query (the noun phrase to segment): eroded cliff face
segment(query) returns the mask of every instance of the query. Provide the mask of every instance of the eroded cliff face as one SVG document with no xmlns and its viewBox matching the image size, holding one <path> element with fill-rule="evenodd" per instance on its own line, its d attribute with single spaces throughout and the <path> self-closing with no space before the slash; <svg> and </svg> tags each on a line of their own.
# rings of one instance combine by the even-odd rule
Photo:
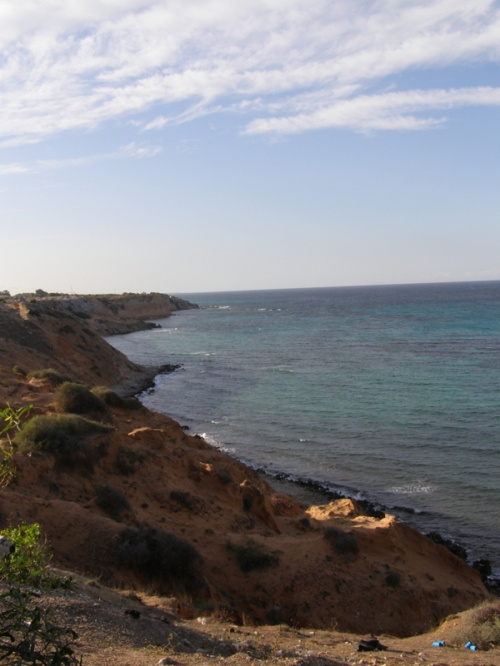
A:
<svg viewBox="0 0 500 666">
<path fill-rule="evenodd" d="M 93 385 L 99 384 L 114 385 L 127 380 L 130 386 L 140 386 L 140 378 L 144 373 L 144 369 L 128 360 L 123 354 L 109 345 L 101 336 L 136 331 L 156 325 L 145 320 L 165 318 L 178 310 L 198 307 L 178 298 L 156 294 L 131 294 L 104 296 L 58 296 L 10 298 L 0 304 L 0 383 L 9 384 L 12 380 L 12 367 L 16 365 L 26 372 L 52 367 L 73 379 Z"/>
<path fill-rule="evenodd" d="M 105 417 L 113 430 L 78 442 L 62 457 L 53 452 L 16 452 L 17 479 L 0 496 L 0 516 L 4 523 L 40 522 L 54 553 L 55 564 L 102 578 L 107 583 L 171 593 L 184 586 L 181 606 L 186 614 L 217 612 L 242 623 L 276 623 L 405 636 L 425 631 L 450 614 L 468 608 L 487 596 L 478 574 L 448 552 L 390 516 L 369 517 L 350 499 L 319 506 L 306 506 L 268 486 L 254 471 L 223 454 L 167 417 L 148 410 L 111 407 Z M 138 368 L 93 332 L 100 319 L 131 322 L 131 312 L 157 317 L 168 305 L 154 295 L 149 299 L 131 296 L 110 304 L 105 296 L 62 307 L 48 301 L 0 305 L 0 405 L 8 401 L 15 407 L 34 404 L 31 414 L 55 414 L 54 387 L 48 380 L 36 381 L 12 370 L 15 364 L 28 371 L 51 366 L 90 386 L 114 383 L 128 379 Z M 168 563 L 157 559 L 158 541 L 171 548 L 180 568 L 170 576 L 163 575 Z M 180 545 L 193 566 L 188 578 L 182 576 L 182 557 L 174 550 Z M 123 534 L 128 529 L 143 539 L 138 544 Z M 98 500 L 103 488 L 112 491 L 107 503 Z M 152 559 L 140 566 L 148 542 Z"/>
<path fill-rule="evenodd" d="M 145 320 L 159 319 L 168 317 L 175 311 L 199 307 L 177 297 L 159 293 L 131 294 L 126 293 L 119 295 L 77 296 L 70 295 L 44 296 L 39 297 L 35 296 L 24 297 L 18 300 L 24 309 L 34 315 L 44 313 L 63 313 L 80 317 L 96 333 L 103 336 L 126 333 L 147 328 L 153 325 Z M 10 300 L 15 303 L 14 299 Z"/>
</svg>

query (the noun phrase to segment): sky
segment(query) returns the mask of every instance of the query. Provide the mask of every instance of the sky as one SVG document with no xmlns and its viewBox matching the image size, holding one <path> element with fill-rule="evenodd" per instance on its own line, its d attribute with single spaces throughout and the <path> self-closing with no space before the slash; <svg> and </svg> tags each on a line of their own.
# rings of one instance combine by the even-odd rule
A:
<svg viewBox="0 0 500 666">
<path fill-rule="evenodd" d="M 500 279 L 500 0 L 0 0 L 0 222 L 1 232 L 0 291 L 86 293 L 159 292 L 170 293 Z"/>
</svg>

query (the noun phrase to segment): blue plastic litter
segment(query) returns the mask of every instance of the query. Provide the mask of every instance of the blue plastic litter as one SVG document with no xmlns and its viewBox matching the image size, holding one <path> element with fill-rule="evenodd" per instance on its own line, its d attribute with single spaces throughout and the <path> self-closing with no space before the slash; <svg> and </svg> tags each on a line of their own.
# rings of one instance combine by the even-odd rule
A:
<svg viewBox="0 0 500 666">
<path fill-rule="evenodd" d="M 433 644 L 434 647 L 443 647 L 445 644 L 445 642 L 441 640 L 437 640 L 439 641 L 434 641 Z"/>
<path fill-rule="evenodd" d="M 473 645 L 470 641 L 468 641 L 465 646 L 465 648 L 471 650 L 471 651 L 475 651 L 477 650 L 477 646 Z"/>
</svg>

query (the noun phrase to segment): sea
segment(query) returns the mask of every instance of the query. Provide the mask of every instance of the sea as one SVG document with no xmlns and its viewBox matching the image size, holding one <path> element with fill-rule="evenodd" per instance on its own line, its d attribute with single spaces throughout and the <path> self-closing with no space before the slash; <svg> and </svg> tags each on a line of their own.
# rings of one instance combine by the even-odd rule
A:
<svg viewBox="0 0 500 666">
<path fill-rule="evenodd" d="M 490 559 L 495 577 L 500 577 L 500 281 L 484 282 L 176 294 L 201 306 L 158 321 L 162 327 L 107 339 L 136 363 L 155 367 L 167 363 L 181 366 L 174 373 L 157 375 L 154 388 L 140 396 L 146 406 L 171 416 L 210 443 L 275 479 L 291 483 L 293 487 L 307 487 L 372 503 L 424 533 L 436 532 L 466 548 L 470 562 L 482 558 Z"/>
</svg>

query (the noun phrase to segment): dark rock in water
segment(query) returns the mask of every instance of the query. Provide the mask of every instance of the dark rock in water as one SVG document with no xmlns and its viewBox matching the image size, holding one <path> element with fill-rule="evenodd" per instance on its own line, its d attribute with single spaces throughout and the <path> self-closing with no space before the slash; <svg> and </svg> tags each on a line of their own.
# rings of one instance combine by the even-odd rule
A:
<svg viewBox="0 0 500 666">
<path fill-rule="evenodd" d="M 456 543 L 449 539 L 445 539 L 440 533 L 436 532 L 432 532 L 424 535 L 433 542 L 446 548 L 453 554 L 461 559 L 466 563 L 468 558 L 466 549 L 462 546 Z"/>
<path fill-rule="evenodd" d="M 474 561 L 472 565 L 472 568 L 479 572 L 479 573 L 484 584 L 488 583 L 488 578 L 492 573 L 492 569 L 491 562 L 485 558 L 481 558 L 481 559 Z"/>
<path fill-rule="evenodd" d="M 385 511 L 379 508 L 373 503 L 367 500 L 361 499 L 363 500 L 356 500 L 356 502 L 363 510 L 366 516 L 367 516 L 379 519 L 383 519 L 385 516 Z"/>
<path fill-rule="evenodd" d="M 500 597 L 500 578 L 488 578 L 485 584 L 485 586 L 488 590 L 490 592 L 495 595 L 495 596 Z"/>
<path fill-rule="evenodd" d="M 170 374 L 182 367 L 181 365 L 175 364 L 165 364 L 155 368 L 144 368 L 144 373 L 141 379 L 134 384 L 132 393 L 137 396 L 143 393 L 149 394 L 154 392 L 155 388 L 155 380 L 158 375 Z"/>
<path fill-rule="evenodd" d="M 182 367 L 178 364 L 163 364 L 165 365 L 161 365 L 158 369 L 158 374 L 169 374 Z"/>
<path fill-rule="evenodd" d="M 410 514 L 412 515 L 416 513 L 417 512 L 413 509 L 414 508 L 397 505 L 395 505 L 390 507 L 391 510 L 397 512 Z"/>
</svg>

